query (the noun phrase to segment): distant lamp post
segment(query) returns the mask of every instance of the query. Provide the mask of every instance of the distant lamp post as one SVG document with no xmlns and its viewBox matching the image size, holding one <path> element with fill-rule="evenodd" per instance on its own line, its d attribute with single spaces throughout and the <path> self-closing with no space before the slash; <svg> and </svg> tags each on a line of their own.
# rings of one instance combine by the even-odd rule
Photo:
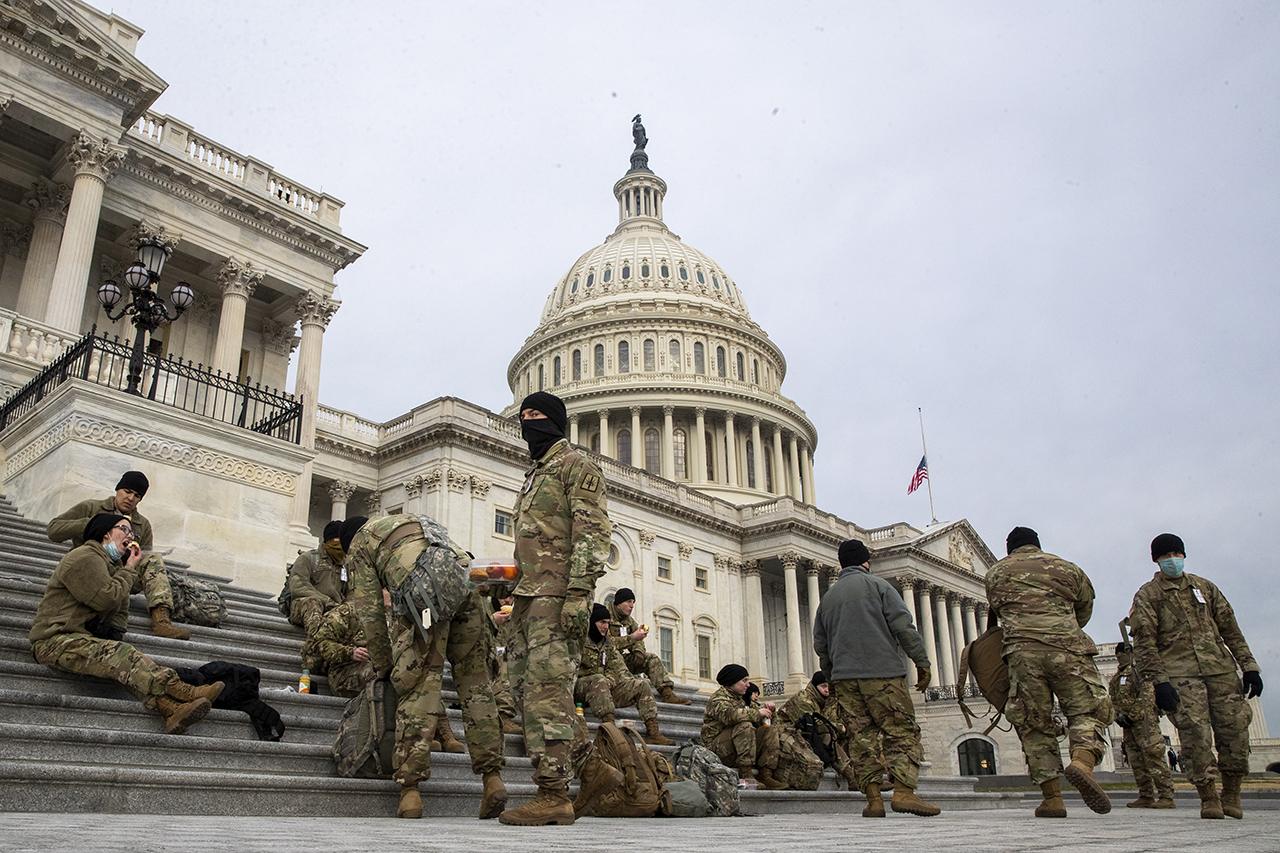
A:
<svg viewBox="0 0 1280 853">
<path fill-rule="evenodd" d="M 139 389 L 144 363 L 144 337 L 152 333 L 163 323 L 176 321 L 194 301 L 194 292 L 186 282 L 181 282 L 171 291 L 170 300 L 176 310 L 172 317 L 164 300 L 159 297 L 153 288 L 159 282 L 162 269 L 172 250 L 162 238 L 141 239 L 138 248 L 138 259 L 125 270 L 122 277 L 132 296 L 132 301 L 113 316 L 111 311 L 121 300 L 123 294 L 119 285 L 113 280 L 105 281 L 98 291 L 98 297 L 110 320 L 114 322 L 127 314 L 131 315 L 136 331 L 132 354 L 129 365 L 127 393 L 142 396 Z"/>
</svg>

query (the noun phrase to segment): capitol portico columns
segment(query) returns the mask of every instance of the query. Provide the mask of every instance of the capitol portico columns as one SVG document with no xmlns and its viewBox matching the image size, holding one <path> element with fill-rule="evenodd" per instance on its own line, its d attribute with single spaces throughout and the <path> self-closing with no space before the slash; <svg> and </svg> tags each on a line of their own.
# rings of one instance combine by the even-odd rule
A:
<svg viewBox="0 0 1280 853">
<path fill-rule="evenodd" d="M 800 556 L 792 551 L 781 555 L 784 572 L 787 635 L 788 671 L 791 678 L 804 678 L 804 666 L 798 593 L 797 569 Z"/>
<path fill-rule="evenodd" d="M 346 520 L 348 503 L 355 490 L 355 485 L 349 482 L 336 480 L 329 484 L 328 491 L 332 502 L 330 520 Z"/>
<path fill-rule="evenodd" d="M 609 410 L 601 408 L 597 412 L 599 423 L 599 453 L 603 456 L 613 458 L 609 445 Z M 633 450 L 635 440 L 633 435 Z"/>
<path fill-rule="evenodd" d="M 126 155 L 126 148 L 111 143 L 108 139 L 97 140 L 83 130 L 72 140 L 67 157 L 76 169 L 70 202 L 44 318 L 46 323 L 71 335 L 79 334 L 86 295 L 89 273 L 105 187 Z"/>
<path fill-rule="evenodd" d="M 727 439 L 725 467 L 727 472 L 727 484 L 732 487 L 737 487 L 739 483 L 738 479 L 737 456 L 736 438 L 733 412 L 729 411 L 725 413 L 725 427 Z"/>
<path fill-rule="evenodd" d="M 964 632 L 964 626 L 961 613 L 961 606 L 962 596 L 958 593 L 952 592 L 947 595 L 950 612 L 950 626 L 952 630 L 953 642 L 953 659 L 956 663 L 958 674 L 958 662 L 960 654 L 965 645 Z"/>
<path fill-rule="evenodd" d="M 965 632 L 965 643 L 966 645 L 976 639 L 979 634 L 976 623 L 975 616 L 975 611 L 977 604 L 973 599 L 965 598 L 962 603 L 963 617 Z"/>
<path fill-rule="evenodd" d="M 645 467 L 644 452 L 644 444 L 641 429 L 641 419 L 642 407 L 633 405 L 630 409 L 631 420 L 630 457 L 629 464 L 637 467 Z"/>
<path fill-rule="evenodd" d="M 810 619 L 809 623 L 811 627 L 816 625 L 818 607 L 820 602 L 819 578 L 822 570 L 820 564 L 810 561 L 806 569 L 809 611 Z M 816 670 L 818 666 L 816 651 L 813 651 L 812 642 L 812 630 L 808 633 L 809 646 L 812 653 L 811 669 Z"/>
<path fill-rule="evenodd" d="M 774 424 L 772 439 L 773 449 L 773 468 L 774 488 L 773 493 L 780 496 L 788 493 L 789 490 L 785 484 L 787 480 L 787 476 L 785 472 L 782 439 L 782 431 L 781 426 Z"/>
<path fill-rule="evenodd" d="M 695 407 L 696 426 L 695 435 L 693 443 L 694 473 L 693 481 L 698 484 L 706 484 L 707 461 L 705 457 L 706 449 L 705 415 L 707 410 L 703 407 Z"/>
<path fill-rule="evenodd" d="M 569 440 L 571 444 L 575 445 L 579 444 L 579 415 L 575 413 L 568 415 L 570 430 Z"/>
<path fill-rule="evenodd" d="M 295 310 L 301 325 L 301 338 L 295 382 L 295 396 L 302 401 L 301 447 L 314 451 L 318 406 L 318 394 L 323 333 L 339 306 L 337 302 L 308 290 L 296 300 Z M 292 534 L 296 544 L 310 540 L 308 521 L 313 462 L 309 461 L 304 464 L 296 489 L 291 522 Z"/>
<path fill-rule="evenodd" d="M 948 624 L 947 599 L 946 591 L 940 587 L 936 586 L 932 589 L 935 594 L 933 601 L 936 611 L 936 620 L 935 624 L 938 641 L 941 668 L 940 673 L 939 686 L 951 685 L 955 683 L 954 659 L 952 649 L 952 633 Z"/>
<path fill-rule="evenodd" d="M 790 492 L 791 496 L 798 500 L 803 500 L 799 459 L 798 439 L 794 431 L 790 436 L 790 469 L 791 485 Z"/>
<path fill-rule="evenodd" d="M 661 466 L 662 476 L 668 479 L 675 479 L 674 444 L 674 405 L 663 405 L 664 424 L 663 441 Z M 633 437 L 633 443 L 637 440 Z"/>
<path fill-rule="evenodd" d="M 743 598 L 744 622 L 749 627 L 747 631 L 747 668 L 752 675 L 764 675 L 763 644 L 763 611 L 762 588 L 759 565 L 755 560 L 742 563 L 741 570 L 743 581 Z"/>
<path fill-rule="evenodd" d="M 904 576 L 899 578 L 902 591 L 902 596 L 912 620 L 913 624 L 917 626 L 923 635 L 923 628 L 917 615 L 915 596 L 915 589 L 916 581 L 914 577 Z M 917 682 L 918 676 L 914 662 L 908 656 L 907 663 L 907 675 L 910 684 Z M 932 648 L 927 637 L 925 639 L 927 646 Z"/>
<path fill-rule="evenodd" d="M 977 623 L 977 629 L 979 633 L 983 633 L 987 630 L 989 621 L 988 616 L 989 608 L 985 602 L 978 602 L 976 608 L 975 620 Z"/>
<path fill-rule="evenodd" d="M 755 488 L 764 491 L 766 483 L 765 470 L 763 462 L 763 449 L 761 443 L 760 418 L 752 416 L 751 421 L 752 449 L 752 463 L 754 468 Z"/>
<path fill-rule="evenodd" d="M 23 272 L 16 309 L 19 316 L 39 320 L 44 319 L 56 266 L 71 194 L 70 187 L 40 177 L 24 195 L 24 201 L 33 211 L 33 223 L 26 264 Z"/>
<path fill-rule="evenodd" d="M 942 672 L 938 666 L 938 656 L 936 650 L 931 589 L 929 584 L 922 582 L 919 584 L 920 602 L 920 625 L 935 684 L 941 684 Z"/>
<path fill-rule="evenodd" d="M 254 270 L 250 262 L 241 263 L 232 256 L 223 263 L 217 275 L 217 281 L 222 294 L 220 319 L 213 357 L 210 365 L 213 370 L 239 381 L 239 369 L 247 301 L 263 278 L 263 272 Z M 300 371 L 302 357 L 300 353 Z"/>
<path fill-rule="evenodd" d="M 814 486 L 812 458 L 809 447 L 805 445 L 803 452 L 804 476 L 803 480 L 804 492 L 804 502 L 812 506 L 817 506 L 816 492 Z"/>
</svg>

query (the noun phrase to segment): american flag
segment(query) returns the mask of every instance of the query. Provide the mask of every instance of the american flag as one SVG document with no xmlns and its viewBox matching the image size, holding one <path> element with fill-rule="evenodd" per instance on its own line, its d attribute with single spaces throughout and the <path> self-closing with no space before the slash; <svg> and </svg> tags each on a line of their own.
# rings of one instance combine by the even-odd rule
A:
<svg viewBox="0 0 1280 853">
<path fill-rule="evenodd" d="M 921 460 L 910 483 L 907 494 L 909 495 L 919 488 L 923 482 L 928 479 L 928 471 L 926 457 L 923 455 Z"/>
</svg>

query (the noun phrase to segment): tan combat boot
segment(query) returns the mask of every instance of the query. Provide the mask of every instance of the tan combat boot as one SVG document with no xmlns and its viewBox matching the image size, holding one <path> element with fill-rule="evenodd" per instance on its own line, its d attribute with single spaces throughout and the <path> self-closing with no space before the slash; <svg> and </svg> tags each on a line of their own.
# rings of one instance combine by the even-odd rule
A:
<svg viewBox="0 0 1280 853">
<path fill-rule="evenodd" d="M 1176 808 L 1172 790 L 1165 792 L 1160 792 L 1157 798 L 1151 808 L 1156 809 L 1172 809 Z"/>
<path fill-rule="evenodd" d="M 152 622 L 152 632 L 154 636 L 184 640 L 190 640 L 190 633 L 188 629 L 175 626 L 170 621 L 170 611 L 169 607 L 161 605 L 150 608 L 150 615 Z"/>
<path fill-rule="evenodd" d="M 581 773 L 578 797 L 572 802 L 572 810 L 574 817 L 580 817 L 588 813 L 599 797 L 617 788 L 624 780 L 624 774 L 601 759 L 594 753 Z"/>
<path fill-rule="evenodd" d="M 739 781 L 747 780 L 755 782 L 756 778 L 753 772 L 753 765 L 740 765 L 738 769 Z"/>
<path fill-rule="evenodd" d="M 498 817 L 505 808 L 507 800 L 507 792 L 498 771 L 490 771 L 483 774 L 483 796 L 478 818 L 484 820 Z"/>
<path fill-rule="evenodd" d="M 510 734 L 523 736 L 524 732 L 523 727 L 512 717 L 500 716 L 501 727 L 503 735 Z"/>
<path fill-rule="evenodd" d="M 225 686 L 221 681 L 197 687 L 184 682 L 175 674 L 166 685 L 166 692 L 168 696 L 185 703 L 193 702 L 202 699 L 208 700 L 211 705 L 219 697 Z"/>
<path fill-rule="evenodd" d="M 1222 788 L 1220 800 L 1222 812 L 1225 816 L 1237 819 L 1242 819 L 1243 815 L 1240 792 L 1242 777 L 1237 775 L 1229 775 L 1224 773 L 1222 779 Z"/>
<path fill-rule="evenodd" d="M 499 816 L 499 821 L 504 824 L 525 826 L 562 825 L 572 825 L 575 821 L 574 807 L 568 798 L 566 789 L 561 787 L 554 788 L 540 787 L 534 799 L 522 807 L 503 811 Z M 616 771 L 619 785 L 622 780 L 622 774 Z"/>
<path fill-rule="evenodd" d="M 862 813 L 863 818 L 885 818 L 886 814 L 879 783 L 874 782 L 869 784 L 864 792 L 867 804 Z M 850 790 L 855 789 L 855 785 L 851 781 Z"/>
<path fill-rule="evenodd" d="M 606 723 L 611 724 L 615 724 L 615 714 L 611 712 L 600 715 L 601 725 Z"/>
<path fill-rule="evenodd" d="M 417 782 L 402 784 L 397 813 L 398 818 L 413 819 L 420 819 L 423 814 L 423 806 Z"/>
<path fill-rule="evenodd" d="M 772 768 L 762 767 L 759 771 L 757 778 L 762 787 L 768 790 L 784 790 L 788 789 L 788 785 L 775 777 Z"/>
<path fill-rule="evenodd" d="M 675 742 L 661 734 L 659 730 L 658 720 L 654 718 L 649 720 L 645 721 L 647 729 L 647 739 L 649 744 L 656 745 L 674 745 Z"/>
<path fill-rule="evenodd" d="M 891 802 L 891 809 L 895 812 L 906 813 L 924 817 L 935 816 L 941 812 L 940 808 L 919 798 L 912 789 L 895 780 L 894 791 Z"/>
<path fill-rule="evenodd" d="M 683 705 L 691 705 L 691 700 L 683 698 L 676 694 L 671 686 L 667 685 L 660 689 L 659 701 L 670 704 Z"/>
<path fill-rule="evenodd" d="M 156 698 L 156 708 L 164 720 L 167 734 L 181 735 L 185 733 L 190 726 L 202 720 L 211 708 L 211 704 L 208 699 L 200 698 L 184 703 L 177 700 L 168 695 L 163 695 Z"/>
<path fill-rule="evenodd" d="M 446 715 L 442 713 L 438 717 L 436 737 L 443 752 L 461 754 L 466 753 L 466 747 L 456 738 Z M 433 740 L 433 751 L 439 751 L 436 747 L 437 740 Z"/>
<path fill-rule="evenodd" d="M 1067 813 L 1060 789 L 1060 779 L 1056 777 L 1041 784 L 1043 801 L 1035 810 L 1035 816 L 1042 818 L 1065 818 Z"/>
<path fill-rule="evenodd" d="M 1126 808 L 1154 808 L 1156 802 L 1152 794 L 1140 792 L 1137 799 L 1126 804 Z"/>
<path fill-rule="evenodd" d="M 1067 779 L 1079 792 L 1085 804 L 1095 813 L 1106 814 L 1111 811 L 1111 803 L 1105 791 L 1093 776 L 1093 769 L 1096 759 L 1092 751 L 1085 749 L 1078 749 L 1073 752 L 1070 764 L 1064 769 L 1063 774 Z"/>
<path fill-rule="evenodd" d="M 1200 818 L 1205 819 L 1223 819 L 1225 815 L 1214 780 L 1210 779 L 1206 783 L 1196 785 L 1201 801 L 1201 807 Z"/>
</svg>

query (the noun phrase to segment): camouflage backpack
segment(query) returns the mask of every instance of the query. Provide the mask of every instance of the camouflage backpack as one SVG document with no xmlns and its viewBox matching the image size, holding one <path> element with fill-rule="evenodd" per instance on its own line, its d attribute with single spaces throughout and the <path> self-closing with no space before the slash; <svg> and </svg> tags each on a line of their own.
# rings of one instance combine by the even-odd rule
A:
<svg viewBox="0 0 1280 853">
<path fill-rule="evenodd" d="M 174 601 L 171 617 L 174 621 L 183 622 L 208 627 L 219 627 L 227 614 L 227 607 L 217 583 L 198 580 L 184 572 L 168 571 L 168 578 Z"/>
<path fill-rule="evenodd" d="M 725 817 L 741 813 L 737 771 L 725 766 L 711 750 L 693 740 L 679 747 L 672 759 L 676 773 L 683 779 L 688 779 L 697 783 L 705 796 L 710 808 L 708 815 L 714 817 Z"/>
<path fill-rule="evenodd" d="M 600 797 L 590 812 L 599 817 L 651 817 L 658 815 L 668 816 L 672 814 L 670 793 L 664 789 L 664 784 L 674 779 L 669 763 L 657 753 L 650 751 L 643 739 L 629 727 L 619 727 L 610 723 L 601 723 L 597 731 L 595 746 L 604 761 L 624 773 L 624 783 Z"/>
<path fill-rule="evenodd" d="M 285 579 L 284 584 L 281 591 L 277 597 L 279 611 L 286 619 L 291 619 L 292 601 L 292 595 L 289 584 L 290 578 L 293 568 L 294 563 L 291 562 L 286 568 Z M 296 553 L 300 556 L 303 552 L 300 548 Z"/>
<path fill-rule="evenodd" d="M 339 776 L 350 778 L 388 778 L 394 770 L 392 761 L 395 744 L 397 692 L 388 679 L 374 679 L 368 683 L 360 693 L 349 700 L 342 714 L 332 752 Z"/>
<path fill-rule="evenodd" d="M 956 688 L 957 701 L 969 728 L 973 727 L 973 713 L 964 702 L 964 691 L 971 671 L 980 692 L 991 706 L 993 718 L 982 734 L 989 734 L 997 725 L 1008 701 L 1010 686 L 1009 671 L 1004 659 L 1003 645 L 1004 640 L 1002 627 L 997 624 L 991 626 L 981 635 L 965 646 L 961 653 Z"/>
<path fill-rule="evenodd" d="M 427 546 L 418 557 L 414 567 L 403 583 L 391 592 L 393 612 L 397 615 L 407 615 L 414 621 L 425 640 L 430 643 L 428 632 L 430 624 L 450 621 L 472 592 L 469 576 L 470 556 L 464 549 L 452 542 L 443 526 L 428 516 L 416 515 L 427 541 Z M 429 621 L 424 624 L 423 613 L 429 614 Z"/>
<path fill-rule="evenodd" d="M 777 777 L 796 790 L 818 790 L 825 766 L 833 766 L 836 759 L 835 752 L 838 735 L 836 727 L 822 714 L 805 713 L 796 724 L 794 736 L 783 738 Z M 793 742 L 807 746 L 808 750 L 798 749 L 792 746 Z"/>
</svg>

